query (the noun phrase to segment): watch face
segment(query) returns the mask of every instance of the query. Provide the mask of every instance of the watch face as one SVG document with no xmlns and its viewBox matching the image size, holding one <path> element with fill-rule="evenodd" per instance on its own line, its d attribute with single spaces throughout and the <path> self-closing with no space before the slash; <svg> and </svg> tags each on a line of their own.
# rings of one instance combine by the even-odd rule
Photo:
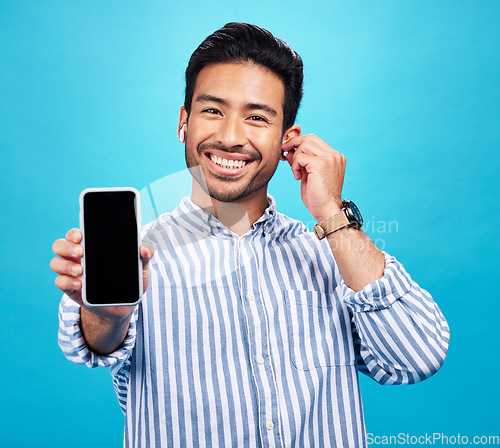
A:
<svg viewBox="0 0 500 448">
<path fill-rule="evenodd" d="M 359 210 L 355 204 L 351 201 L 346 200 L 346 208 L 350 210 L 352 215 L 352 219 L 356 221 L 359 225 L 360 228 L 363 224 L 363 219 L 361 214 Z M 347 217 L 351 220 L 351 215 Z"/>
</svg>

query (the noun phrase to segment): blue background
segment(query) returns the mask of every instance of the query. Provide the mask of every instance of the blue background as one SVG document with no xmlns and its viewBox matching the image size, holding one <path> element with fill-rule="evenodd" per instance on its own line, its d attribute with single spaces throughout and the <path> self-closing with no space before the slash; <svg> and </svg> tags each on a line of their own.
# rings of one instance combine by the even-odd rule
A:
<svg viewBox="0 0 500 448">
<path fill-rule="evenodd" d="M 247 21 L 267 28 L 299 51 L 305 62 L 305 96 L 297 121 L 306 133 L 315 133 L 348 157 L 344 196 L 355 201 L 368 222 L 367 231 L 386 250 L 401 260 L 414 279 L 432 293 L 451 325 L 451 344 L 444 367 L 432 378 L 415 386 L 383 387 L 361 376 L 367 431 L 376 435 L 442 433 L 446 435 L 500 435 L 497 405 L 500 399 L 498 350 L 498 194 L 499 108 L 500 2 L 493 0 L 410 0 L 202 2 L 130 1 L 0 1 L 0 40 L 1 260 L 0 278 L 2 317 L 0 328 L 1 370 L 0 445 L 7 447 L 122 446 L 123 419 L 107 370 L 89 369 L 66 361 L 57 345 L 57 309 L 61 294 L 54 285 L 55 274 L 49 269 L 52 243 L 78 224 L 78 195 L 83 188 L 97 186 L 132 186 L 141 189 L 169 175 L 185 169 L 184 150 L 176 135 L 178 112 L 183 100 L 183 73 L 191 53 L 205 37 L 228 21 Z M 295 181 L 288 165 L 282 162 L 270 186 L 279 210 L 312 225 L 312 218 L 300 199 L 300 182 Z M 190 193 L 190 182 L 173 182 L 165 194 L 175 200 Z M 145 201 L 145 220 L 151 218 Z"/>
</svg>

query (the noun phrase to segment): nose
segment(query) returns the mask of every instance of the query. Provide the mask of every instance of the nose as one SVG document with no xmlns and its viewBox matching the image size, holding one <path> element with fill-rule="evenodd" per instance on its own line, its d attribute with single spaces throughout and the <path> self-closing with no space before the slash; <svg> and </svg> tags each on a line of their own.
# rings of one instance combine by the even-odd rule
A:
<svg viewBox="0 0 500 448">
<path fill-rule="evenodd" d="M 245 145 L 247 141 L 246 137 L 243 123 L 236 117 L 225 117 L 225 119 L 220 121 L 220 126 L 217 133 L 217 138 L 218 142 L 228 147 L 243 146 Z"/>
</svg>

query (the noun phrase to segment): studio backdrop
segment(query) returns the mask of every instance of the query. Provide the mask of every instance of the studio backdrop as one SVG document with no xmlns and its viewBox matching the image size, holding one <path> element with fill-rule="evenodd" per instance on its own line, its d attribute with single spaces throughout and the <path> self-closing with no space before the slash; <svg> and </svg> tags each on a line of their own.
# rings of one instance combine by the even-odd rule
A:
<svg viewBox="0 0 500 448">
<path fill-rule="evenodd" d="M 177 135 L 178 111 L 184 100 L 184 72 L 190 55 L 205 37 L 231 20 L 249 22 L 266 28 L 289 43 L 304 59 L 304 98 L 297 120 L 304 133 L 314 133 L 348 158 L 343 195 L 357 203 L 365 218 L 365 232 L 382 248 L 398 258 L 417 282 L 431 293 L 448 320 L 451 333 L 450 349 L 442 370 L 427 381 L 410 386 L 382 386 L 360 374 L 367 429 L 372 447 L 381 444 L 384 436 L 423 446 L 426 434 L 435 437 L 436 445 L 465 436 L 467 440 L 499 445 L 500 428 L 497 406 L 500 399 L 498 350 L 498 198 L 500 50 L 499 2 L 495 0 L 356 0 L 219 2 L 125 1 L 0 0 L 0 50 L 1 252 L 0 280 L 2 312 L 0 335 L 2 395 L 0 445 L 4 447 L 121 447 L 124 420 L 107 370 L 74 365 L 65 359 L 57 344 L 59 291 L 54 284 L 55 274 L 49 269 L 52 242 L 79 224 L 79 192 L 88 187 L 132 186 L 141 191 L 143 223 L 155 219 L 157 213 L 170 212 L 191 189 L 191 179 Z M 268 188 L 280 211 L 302 221 L 311 229 L 315 221 L 301 201 L 300 188 L 287 163 L 281 163 Z"/>
</svg>

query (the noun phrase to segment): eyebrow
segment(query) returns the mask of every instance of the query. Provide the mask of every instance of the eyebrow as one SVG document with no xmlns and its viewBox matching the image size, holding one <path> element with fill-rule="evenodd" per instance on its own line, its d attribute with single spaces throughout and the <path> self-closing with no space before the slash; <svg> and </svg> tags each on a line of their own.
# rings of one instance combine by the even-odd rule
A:
<svg viewBox="0 0 500 448">
<path fill-rule="evenodd" d="M 204 102 L 213 102 L 221 104 L 226 105 L 228 104 L 226 100 L 223 99 L 209 94 L 203 94 L 199 96 L 198 96 L 195 101 L 203 103 Z"/>
<path fill-rule="evenodd" d="M 244 109 L 249 110 L 262 110 L 267 112 L 274 116 L 278 116 L 278 112 L 276 110 L 265 104 L 259 103 L 249 103 L 244 105 Z M 209 102 L 213 102 L 224 105 L 228 105 L 229 104 L 225 99 L 208 94 L 202 94 L 196 98 L 195 102 L 200 103 Z"/>
<path fill-rule="evenodd" d="M 265 104 L 255 103 L 245 104 L 245 109 L 250 110 L 262 110 L 267 112 L 274 116 L 278 115 L 277 111 Z"/>
</svg>

